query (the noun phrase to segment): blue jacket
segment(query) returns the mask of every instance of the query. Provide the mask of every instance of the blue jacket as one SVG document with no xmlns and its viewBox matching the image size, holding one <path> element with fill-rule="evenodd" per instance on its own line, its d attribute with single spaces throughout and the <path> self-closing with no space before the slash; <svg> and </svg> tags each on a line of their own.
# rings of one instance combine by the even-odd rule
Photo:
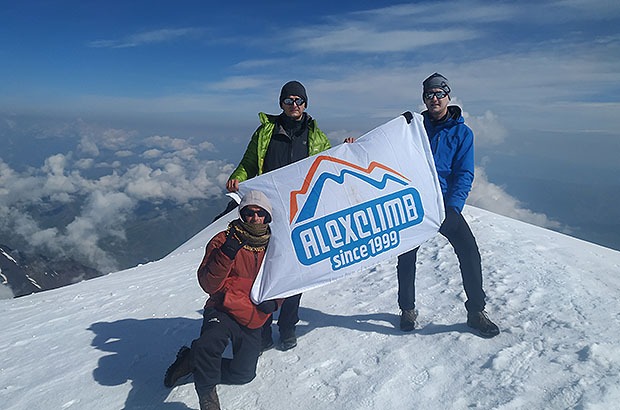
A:
<svg viewBox="0 0 620 410">
<path fill-rule="evenodd" d="M 451 208 L 461 212 L 472 186 L 474 175 L 474 160 L 473 133 L 471 129 L 464 124 L 464 119 L 461 114 L 461 109 L 456 106 L 448 106 L 448 117 L 445 121 L 437 123 L 431 120 L 427 111 L 423 111 L 424 124 L 430 143 L 439 180 L 443 195 L 446 210 Z"/>
</svg>

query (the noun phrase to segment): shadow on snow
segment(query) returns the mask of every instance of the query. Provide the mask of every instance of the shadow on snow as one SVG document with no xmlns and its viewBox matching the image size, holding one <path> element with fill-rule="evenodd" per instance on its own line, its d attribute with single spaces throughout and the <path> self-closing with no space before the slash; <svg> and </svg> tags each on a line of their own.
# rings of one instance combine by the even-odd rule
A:
<svg viewBox="0 0 620 410">
<path fill-rule="evenodd" d="M 296 326 L 296 334 L 298 337 L 308 333 L 316 328 L 327 327 L 337 327 L 366 332 L 373 332 L 386 335 L 400 336 L 423 335 L 433 335 L 454 332 L 476 334 L 464 323 L 457 323 L 448 325 L 428 323 L 423 328 L 417 328 L 411 332 L 404 332 L 400 330 L 400 316 L 396 314 L 386 313 L 376 313 L 353 315 L 348 316 L 344 315 L 328 314 L 311 308 L 304 307 L 300 307 L 300 317 L 309 323 Z"/>
<path fill-rule="evenodd" d="M 133 319 L 125 319 L 114 322 L 99 322 L 92 324 L 89 329 L 96 335 L 91 344 L 100 351 L 112 353 L 99 359 L 98 366 L 93 372 L 94 379 L 103 386 L 118 386 L 130 381 L 132 386 L 124 406 L 124 410 L 153 409 L 178 410 L 190 410 L 183 402 L 165 402 L 171 391 L 163 386 L 163 377 L 166 369 L 175 360 L 177 351 L 181 346 L 190 344 L 192 340 L 199 336 L 202 319 L 175 318 Z M 387 313 L 377 313 L 353 315 L 348 316 L 329 314 L 310 308 L 300 307 L 300 315 L 308 324 L 297 325 L 297 336 L 301 337 L 315 329 L 325 327 L 338 327 L 364 332 L 373 332 L 393 336 L 428 335 L 452 332 L 470 333 L 470 329 L 463 323 L 448 325 L 429 324 L 408 334 L 399 330 L 399 315 Z"/>
<path fill-rule="evenodd" d="M 171 391 L 163 385 L 163 377 L 168 366 L 175 360 L 178 349 L 184 344 L 194 339 L 200 331 L 202 319 L 177 318 L 127 319 L 111 322 L 100 322 L 92 324 L 88 329 L 96 334 L 91 345 L 102 351 L 112 353 L 99 359 L 98 366 L 93 372 L 94 379 L 100 384 L 106 386 L 118 386 L 130 381 L 131 389 L 125 402 L 124 410 L 153 409 L 178 410 L 190 410 L 183 402 L 165 402 Z"/>
</svg>

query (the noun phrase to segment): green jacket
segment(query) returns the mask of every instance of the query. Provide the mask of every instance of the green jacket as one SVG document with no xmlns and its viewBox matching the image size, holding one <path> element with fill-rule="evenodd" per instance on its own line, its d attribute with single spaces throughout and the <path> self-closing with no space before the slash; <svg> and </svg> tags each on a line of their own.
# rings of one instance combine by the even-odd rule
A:
<svg viewBox="0 0 620 410">
<path fill-rule="evenodd" d="M 236 179 L 241 182 L 251 178 L 262 173 L 263 163 L 274 129 L 276 125 L 277 115 L 271 115 L 260 112 L 259 116 L 261 124 L 257 130 L 253 134 L 240 163 L 228 179 Z M 308 131 L 308 157 L 328 149 L 332 147 L 326 135 L 318 128 L 315 120 L 311 118 L 308 122 L 309 133 Z"/>
</svg>

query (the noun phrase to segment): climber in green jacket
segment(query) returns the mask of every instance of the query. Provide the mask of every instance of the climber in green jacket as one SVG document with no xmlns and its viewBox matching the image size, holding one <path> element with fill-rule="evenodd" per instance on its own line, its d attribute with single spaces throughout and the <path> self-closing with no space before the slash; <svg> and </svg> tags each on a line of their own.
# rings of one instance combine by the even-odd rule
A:
<svg viewBox="0 0 620 410">
<path fill-rule="evenodd" d="M 259 113 L 261 124 L 252 136 L 240 163 L 231 175 L 226 185 L 227 190 L 231 192 L 237 191 L 239 182 L 284 166 L 331 148 L 331 145 L 326 135 L 319 129 L 315 120 L 304 112 L 307 106 L 307 97 L 304 86 L 296 81 L 291 81 L 283 86 L 280 96 L 280 106 L 283 111 L 280 115 L 271 115 L 263 113 Z"/>
<path fill-rule="evenodd" d="M 226 187 L 229 192 L 238 191 L 239 183 L 253 177 L 279 168 L 331 148 L 331 145 L 326 135 L 319 129 L 315 120 L 304 112 L 308 104 L 308 97 L 304 87 L 299 81 L 290 81 L 282 87 L 279 99 L 279 104 L 282 109 L 282 113 L 278 115 L 259 113 L 261 124 L 252 136 L 240 163 L 228 179 Z M 280 333 L 280 349 L 287 350 L 294 348 L 297 344 L 295 332 L 295 325 L 299 320 L 298 313 L 301 293 L 285 299 L 280 310 L 278 325 Z M 271 316 L 262 329 L 262 350 L 266 350 L 274 345 L 271 326 L 272 322 Z M 353 138 L 347 138 L 344 142 L 352 142 Z"/>
</svg>

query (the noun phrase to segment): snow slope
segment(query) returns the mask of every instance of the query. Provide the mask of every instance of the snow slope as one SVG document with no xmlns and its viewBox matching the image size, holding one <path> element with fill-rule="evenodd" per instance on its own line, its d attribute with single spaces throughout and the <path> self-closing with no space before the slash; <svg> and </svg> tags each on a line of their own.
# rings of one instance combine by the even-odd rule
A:
<svg viewBox="0 0 620 410">
<path fill-rule="evenodd" d="M 490 341 L 474 335 L 465 324 L 464 298 L 456 258 L 446 240 L 441 235 L 425 244 L 419 254 L 418 299 L 420 326 L 413 334 L 398 331 L 395 259 L 367 272 L 306 293 L 302 299 L 298 348 L 285 352 L 270 350 L 260 356 L 257 379 L 244 386 L 218 386 L 223 409 L 583 409 L 620 408 L 620 252 L 612 250 L 467 206 L 465 213 L 481 248 L 490 317 L 498 323 L 503 333 Z M 0 408 L 5 409 L 197 409 L 197 400 L 191 380 L 169 391 L 162 384 L 163 373 L 182 344 L 190 342 L 199 332 L 205 296 L 195 280 L 195 270 L 202 257 L 204 242 L 199 234 L 176 251 L 159 261 L 66 287 L 20 298 L 0 301 Z"/>
</svg>

